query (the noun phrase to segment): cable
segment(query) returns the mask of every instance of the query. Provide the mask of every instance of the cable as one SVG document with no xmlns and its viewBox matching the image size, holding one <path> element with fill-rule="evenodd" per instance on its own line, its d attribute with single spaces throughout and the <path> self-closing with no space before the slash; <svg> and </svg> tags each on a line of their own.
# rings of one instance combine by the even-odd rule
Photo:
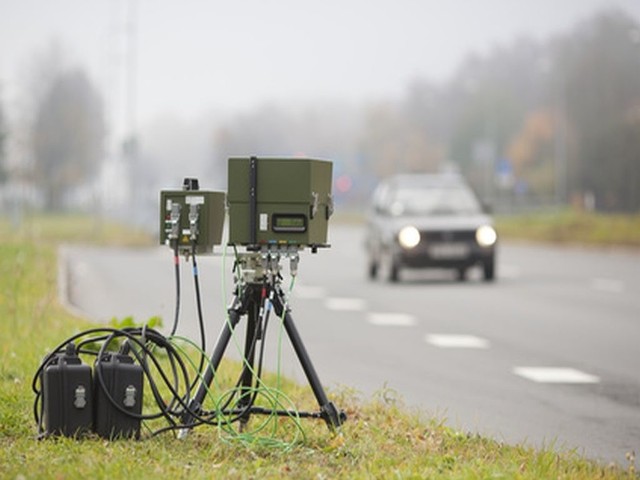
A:
<svg viewBox="0 0 640 480">
<path fill-rule="evenodd" d="M 181 294 L 180 267 L 179 254 L 178 239 L 172 241 L 173 243 L 173 252 L 175 276 L 176 296 L 175 306 L 174 321 L 173 326 L 171 330 L 170 337 L 174 336 L 177 330 L 179 319 L 180 310 Z"/>
<path fill-rule="evenodd" d="M 193 427 L 205 424 L 219 426 L 222 439 L 230 440 L 235 436 L 245 445 L 260 443 L 266 445 L 279 445 L 285 448 L 297 442 L 304 433 L 299 422 L 300 414 L 293 409 L 293 403 L 281 392 L 266 386 L 261 378 L 264 353 L 264 343 L 260 351 L 258 364 L 255 370 L 246 361 L 242 370 L 251 372 L 256 382 L 253 386 L 242 385 L 242 374 L 233 387 L 212 398 L 213 392 L 207 387 L 208 398 L 213 400 L 214 409 L 210 412 L 193 411 L 189 410 L 192 382 L 189 376 L 187 364 L 194 368 L 197 377 L 202 381 L 202 368 L 195 369 L 196 364 L 185 350 L 177 344 L 177 340 L 183 340 L 194 348 L 201 359 L 205 354 L 188 339 L 168 339 L 153 329 L 143 327 L 125 329 L 97 328 L 78 333 L 63 342 L 47 355 L 34 376 L 32 387 L 37 396 L 34 402 L 34 414 L 40 438 L 44 436 L 43 393 L 38 384 L 42 382 L 42 374 L 55 356 L 63 351 L 69 343 L 77 342 L 76 351 L 78 355 L 95 357 L 94 373 L 96 385 L 104 394 L 106 399 L 117 411 L 143 422 L 164 418 L 168 425 L 154 430 L 142 423 L 152 436 L 184 428 L 179 422 L 186 410 L 196 421 Z M 115 347 L 120 355 L 132 355 L 141 367 L 150 389 L 157 408 L 153 411 L 136 414 L 122 408 L 107 388 L 101 363 L 108 355 L 114 352 Z M 277 416 L 287 416 L 294 419 L 296 435 L 292 443 L 282 443 L 273 438 L 255 437 L 259 433 L 264 433 L 270 420 L 274 420 Z M 252 413 L 264 414 L 268 417 L 249 433 L 232 433 L 231 425 Z M 240 409 L 233 405 L 233 400 L 251 394 L 251 401 Z M 254 406 L 258 395 L 265 399 L 268 408 Z M 162 359 L 169 364 L 171 373 L 167 375 L 158 355 L 162 352 Z M 169 401 L 163 400 L 162 388 L 169 392 Z M 257 346 L 255 340 L 250 348 L 254 350 Z M 215 387 L 222 391 L 216 380 Z M 274 432 L 277 427 L 274 423 Z"/>
<path fill-rule="evenodd" d="M 33 377 L 32 388 L 36 395 L 34 403 L 34 414 L 40 438 L 45 433 L 43 427 L 43 393 L 38 384 L 42 385 L 42 375 L 57 354 L 62 353 L 67 344 L 79 341 L 76 350 L 79 355 L 88 355 L 96 358 L 94 370 L 95 381 L 113 407 L 130 417 L 142 420 L 151 420 L 163 417 L 174 427 L 180 415 L 188 406 L 191 393 L 189 389 L 190 381 L 184 359 L 167 339 L 156 330 L 144 328 L 130 328 L 119 330 L 111 328 L 98 328 L 85 331 L 71 337 L 57 347 L 44 360 Z M 123 354 L 132 353 L 141 367 L 153 393 L 158 410 L 150 413 L 136 414 L 122 408 L 109 392 L 104 380 L 100 361 L 112 350 L 111 344 L 122 338 L 126 339 L 119 351 Z M 164 352 L 163 356 L 170 362 L 173 379 L 169 379 L 152 347 L 160 347 Z M 155 371 L 162 379 L 161 384 L 171 395 L 171 401 L 167 404 L 163 401 L 159 386 L 148 364 L 148 359 L 154 367 Z M 99 349 L 95 349 L 95 344 L 100 344 Z M 198 412 L 192 412 L 196 418 Z"/>
<path fill-rule="evenodd" d="M 201 351 L 206 352 L 206 338 L 205 329 L 202 306 L 200 290 L 196 250 L 196 242 L 193 240 L 191 247 L 191 253 L 193 268 L 194 287 L 195 291 L 197 311 L 201 345 Z M 202 371 L 206 357 L 206 353 L 203 353 L 200 360 L 198 371 Z"/>
<path fill-rule="evenodd" d="M 262 379 L 262 373 L 264 362 L 267 330 L 269 313 L 272 309 L 272 300 L 276 288 L 266 284 L 266 279 L 260 290 L 260 308 L 252 341 L 247 351 L 241 354 L 243 366 L 240 379 L 249 371 L 255 383 L 250 389 L 246 386 L 237 384 L 235 388 L 226 392 L 228 399 L 224 405 L 228 405 L 235 396 L 243 397 L 249 393 L 252 397 L 249 403 L 252 407 L 249 412 L 267 414 L 268 418 L 256 429 L 252 433 L 238 432 L 230 428 L 231 422 L 220 425 L 221 431 L 227 441 L 236 440 L 245 445 L 260 443 L 276 443 L 288 449 L 297 442 L 300 434 L 305 437 L 304 431 L 300 422 L 300 412 L 296 411 L 293 403 L 280 389 L 280 369 L 278 365 L 276 388 L 268 387 Z M 256 434 L 262 432 L 270 421 L 273 425 L 272 438 L 277 431 L 279 422 L 275 420 L 277 416 L 287 416 L 292 419 L 297 433 L 292 443 L 281 443 L 274 440 L 256 436 Z M 246 357 L 252 357 L 257 345 L 259 330 L 262 334 L 261 343 L 257 364 L 253 367 Z M 238 257 L 238 253 L 234 246 L 235 259 L 234 270 L 238 268 L 238 278 L 242 278 L 241 261 Z M 265 399 L 272 408 L 263 408 L 254 406 L 258 396 Z M 243 415 L 242 410 L 234 412 L 238 414 L 230 420 L 236 420 Z M 285 398 L 289 403 L 288 408 L 283 405 L 279 398 Z M 241 348 L 235 336 L 234 329 L 234 341 L 239 352 Z M 282 311 L 281 326 L 283 325 L 285 310 Z M 319 416 L 319 414 L 302 414 L 306 416 Z M 227 312 L 227 322 L 231 321 Z M 290 292 L 293 287 L 293 278 Z M 278 279 L 283 278 L 278 274 Z M 238 285 L 238 290 L 242 287 Z"/>
<path fill-rule="evenodd" d="M 306 435 L 299 420 L 304 417 L 321 418 L 319 413 L 297 412 L 293 403 L 280 389 L 281 381 L 280 363 L 283 325 L 287 307 L 286 299 L 280 319 L 280 336 L 278 342 L 278 363 L 276 375 L 276 388 L 268 386 L 263 379 L 269 318 L 274 306 L 274 295 L 284 296 L 279 285 L 282 278 L 279 272 L 271 272 L 257 285 L 244 281 L 251 275 L 243 268 L 253 268 L 253 264 L 245 265 L 234 246 L 234 271 L 236 275 L 235 301 L 225 312 L 225 319 L 232 328 L 231 335 L 239 350 L 237 322 L 242 315 L 254 315 L 253 331 L 245 332 L 249 337 L 242 355 L 240 374 L 232 386 L 225 388 L 219 381 L 219 375 L 213 375 L 212 386 L 204 383 L 205 367 L 213 368 L 206 353 L 206 343 L 195 243 L 192 243 L 193 272 L 200 333 L 200 346 L 191 340 L 176 336 L 181 301 L 178 248 L 176 243 L 173 248 L 176 277 L 176 307 L 173 327 L 169 338 L 147 326 L 118 329 L 104 327 L 90 329 L 71 336 L 46 356 L 34 375 L 32 388 L 36 395 L 33 407 L 39 437 L 46 435 L 47 422 L 45 418 L 45 397 L 43 378 L 49 366 L 72 344 L 78 357 L 93 359 L 94 390 L 103 394 L 110 408 L 138 421 L 151 436 L 204 425 L 218 426 L 220 438 L 226 441 L 238 441 L 244 445 L 264 445 L 288 449 Z M 122 407 L 122 398 L 115 398 L 105 377 L 105 361 L 115 361 L 114 355 L 127 356 L 141 369 L 143 381 L 151 393 L 138 414 Z M 276 438 L 280 426 L 279 417 L 287 417 L 293 421 L 292 441 L 287 443 Z M 267 417 L 254 425 L 251 431 L 238 431 L 233 427 L 238 421 L 244 426 L 251 414 L 261 414 Z M 199 384 L 204 390 L 204 398 L 198 405 L 193 402 L 195 386 Z M 231 325 L 231 312 L 238 314 L 235 325 Z M 185 415 L 193 419 L 192 424 L 184 425 Z M 292 277 L 289 293 L 293 290 L 295 277 Z M 222 289 L 226 288 L 224 267 Z M 226 260 L 226 251 L 223 255 L 223 267 Z M 166 425 L 157 425 L 162 419 Z"/>
</svg>

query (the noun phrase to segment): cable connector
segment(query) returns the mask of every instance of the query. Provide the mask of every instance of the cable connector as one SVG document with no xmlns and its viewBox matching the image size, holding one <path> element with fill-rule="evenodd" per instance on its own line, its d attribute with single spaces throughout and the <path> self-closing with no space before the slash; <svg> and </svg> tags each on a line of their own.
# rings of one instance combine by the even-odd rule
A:
<svg viewBox="0 0 640 480">
<path fill-rule="evenodd" d="M 179 238 L 180 228 L 181 204 L 177 202 L 173 202 L 171 205 L 171 210 L 169 218 L 169 223 L 168 234 L 167 238 L 170 240 L 176 240 Z"/>
<path fill-rule="evenodd" d="M 298 271 L 299 259 L 300 261 L 299 255 L 297 251 L 290 253 L 290 274 L 293 278 L 297 275 Z"/>
<path fill-rule="evenodd" d="M 190 204 L 189 214 L 190 236 L 190 241 L 194 243 L 197 241 L 199 233 L 198 223 L 199 221 L 199 212 L 200 204 Z"/>
<path fill-rule="evenodd" d="M 129 354 L 131 350 L 131 346 L 129 340 L 125 340 L 120 347 L 118 353 L 121 355 L 127 355 Z"/>
</svg>

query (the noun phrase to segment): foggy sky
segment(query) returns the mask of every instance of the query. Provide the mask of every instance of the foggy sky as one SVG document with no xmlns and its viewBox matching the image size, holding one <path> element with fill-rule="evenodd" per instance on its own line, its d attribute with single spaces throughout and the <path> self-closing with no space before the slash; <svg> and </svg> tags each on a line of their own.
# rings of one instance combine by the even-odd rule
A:
<svg viewBox="0 0 640 480">
<path fill-rule="evenodd" d="M 84 66 L 105 96 L 112 123 L 125 123 L 126 91 L 134 92 L 132 115 L 138 123 L 146 123 L 161 113 L 193 118 L 205 111 L 247 109 L 266 102 L 290 103 L 329 100 L 357 102 L 399 96 L 410 82 L 420 77 L 442 82 L 471 50 L 480 53 L 524 35 L 540 40 L 569 29 L 573 24 L 608 6 L 618 6 L 640 19 L 640 2 L 636 0 L 481 0 L 325 0 L 321 1 L 289 0 L 181 1 L 155 0 L 0 0 L 0 94 L 5 104 L 16 106 L 33 55 L 55 39 L 62 44 L 71 64 Z M 127 20 L 133 10 L 135 35 L 127 36 Z M 135 38 L 135 49 L 126 49 L 126 38 Z M 134 66 L 135 77 L 127 77 L 126 65 Z"/>
</svg>

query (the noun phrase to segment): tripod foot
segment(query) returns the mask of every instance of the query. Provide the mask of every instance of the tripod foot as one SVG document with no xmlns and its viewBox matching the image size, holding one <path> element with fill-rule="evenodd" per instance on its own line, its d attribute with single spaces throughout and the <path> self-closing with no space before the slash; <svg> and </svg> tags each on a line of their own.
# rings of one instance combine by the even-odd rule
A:
<svg viewBox="0 0 640 480">
<path fill-rule="evenodd" d="M 338 411 L 337 407 L 331 402 L 329 402 L 322 406 L 321 407 L 320 414 L 321 418 L 325 421 L 330 430 L 335 430 L 341 426 L 345 422 L 347 418 L 345 411 Z"/>
</svg>

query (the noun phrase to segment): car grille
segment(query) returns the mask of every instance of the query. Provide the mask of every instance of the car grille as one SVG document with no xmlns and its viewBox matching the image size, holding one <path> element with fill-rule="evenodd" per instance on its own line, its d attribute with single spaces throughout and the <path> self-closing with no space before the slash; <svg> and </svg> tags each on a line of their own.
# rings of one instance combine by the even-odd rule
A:
<svg viewBox="0 0 640 480">
<path fill-rule="evenodd" d="M 431 243 L 435 243 L 464 242 L 475 241 L 475 230 L 458 230 L 452 231 L 448 230 L 436 231 L 428 230 L 430 231 L 421 231 L 421 236 L 422 242 Z"/>
</svg>

